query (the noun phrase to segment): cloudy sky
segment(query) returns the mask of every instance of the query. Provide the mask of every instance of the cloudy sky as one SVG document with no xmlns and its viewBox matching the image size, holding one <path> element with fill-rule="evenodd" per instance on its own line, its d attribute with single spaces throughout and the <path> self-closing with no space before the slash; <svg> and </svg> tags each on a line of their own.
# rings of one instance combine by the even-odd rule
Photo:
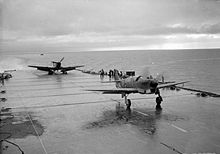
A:
<svg viewBox="0 0 220 154">
<path fill-rule="evenodd" d="M 220 0 L 0 0 L 1 13 L 0 18 L 1 42 L 0 46 L 2 51 L 6 52 L 10 51 L 14 52 L 19 51 L 80 51 L 93 50 L 126 49 L 170 49 L 193 48 L 215 48 L 220 47 Z"/>
</svg>

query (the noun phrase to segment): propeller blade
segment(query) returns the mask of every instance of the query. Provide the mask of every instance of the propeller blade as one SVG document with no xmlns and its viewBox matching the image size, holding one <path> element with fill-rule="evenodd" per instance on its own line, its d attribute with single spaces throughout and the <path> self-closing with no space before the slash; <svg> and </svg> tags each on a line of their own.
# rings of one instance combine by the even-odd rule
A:
<svg viewBox="0 0 220 154">
<path fill-rule="evenodd" d="M 13 70 L 6 70 L 3 72 L 10 72 L 17 71 L 15 69 Z"/>
<path fill-rule="evenodd" d="M 151 74 L 150 75 L 149 67 L 145 67 L 142 72 L 141 75 L 141 76 L 145 78 L 149 78 Z"/>
<path fill-rule="evenodd" d="M 162 82 L 163 84 L 165 82 L 165 78 L 166 80 L 169 79 L 169 75 L 165 72 L 161 72 L 163 73 L 158 73 L 155 79 L 158 81 Z"/>
<path fill-rule="evenodd" d="M 61 63 L 64 59 L 64 56 L 60 61 Z"/>
<path fill-rule="evenodd" d="M 164 76 L 163 73 L 157 73 L 156 77 L 154 78 L 158 81 L 160 81 L 164 80 Z"/>
</svg>

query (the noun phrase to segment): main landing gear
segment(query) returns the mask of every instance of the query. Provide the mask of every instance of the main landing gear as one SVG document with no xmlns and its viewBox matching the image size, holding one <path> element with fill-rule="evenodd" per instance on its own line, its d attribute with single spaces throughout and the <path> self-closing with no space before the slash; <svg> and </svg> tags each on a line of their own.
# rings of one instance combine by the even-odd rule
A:
<svg viewBox="0 0 220 154">
<path fill-rule="evenodd" d="M 53 75 L 55 73 L 53 71 L 49 71 L 48 74 L 49 75 Z"/>
<path fill-rule="evenodd" d="M 159 89 L 156 89 L 155 94 L 156 95 L 158 95 L 158 97 L 156 97 L 156 110 L 162 110 L 161 103 L 163 100 L 160 94 L 160 93 Z"/>
<path fill-rule="evenodd" d="M 159 95 L 156 97 L 156 108 L 157 112 L 158 110 L 162 110 L 161 104 L 163 100 L 160 94 L 160 93 L 159 89 L 156 89 L 155 94 L 155 95 Z M 122 94 L 122 98 L 125 98 L 125 103 L 127 107 L 127 108 L 125 109 L 130 110 L 131 104 L 131 100 L 127 98 L 128 94 Z"/>
<path fill-rule="evenodd" d="M 132 100 L 128 99 L 127 98 L 128 95 L 126 94 L 122 94 L 122 99 L 124 96 L 125 100 L 125 103 L 127 107 L 126 110 L 130 110 L 131 105 L 131 101 Z"/>
<path fill-rule="evenodd" d="M 67 72 L 66 71 L 62 71 L 63 74 L 67 74 Z"/>
</svg>

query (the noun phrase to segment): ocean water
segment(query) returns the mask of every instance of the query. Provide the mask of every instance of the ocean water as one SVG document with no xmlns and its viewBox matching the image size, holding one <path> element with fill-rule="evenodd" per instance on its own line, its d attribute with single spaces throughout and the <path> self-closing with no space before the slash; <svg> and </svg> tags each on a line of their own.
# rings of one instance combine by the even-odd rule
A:
<svg viewBox="0 0 220 154">
<path fill-rule="evenodd" d="M 13 54 L 7 55 L 1 55 L 0 60 L 0 71 L 11 69 L 15 69 L 18 71 L 32 72 L 34 68 L 28 68 L 27 65 L 31 65 L 50 66 L 52 61 L 59 61 L 62 57 L 66 57 L 65 58 L 62 64 L 64 66 L 81 65 L 85 65 L 84 70 L 92 70 L 97 72 L 102 69 L 109 72 L 109 69 L 118 69 L 123 71 L 132 70 L 136 71 L 136 75 L 150 74 L 155 77 L 162 74 L 165 78 L 165 80 L 179 81 L 186 80 L 191 82 L 187 84 L 187 87 L 219 93 L 220 93 L 220 49 L 201 49 L 199 50 L 162 50 L 120 51 L 109 51 L 87 52 L 46 53 L 45 52 L 43 56 L 38 53 Z"/>
</svg>

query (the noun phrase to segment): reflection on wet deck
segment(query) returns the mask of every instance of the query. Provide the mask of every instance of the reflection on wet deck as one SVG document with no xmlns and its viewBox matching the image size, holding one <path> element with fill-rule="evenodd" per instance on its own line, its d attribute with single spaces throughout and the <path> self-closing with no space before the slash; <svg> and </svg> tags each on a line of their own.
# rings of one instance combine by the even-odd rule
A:
<svg viewBox="0 0 220 154">
<path fill-rule="evenodd" d="M 130 124 L 135 126 L 142 131 L 149 135 L 153 135 L 157 130 L 157 124 L 155 124 L 161 120 L 164 120 L 168 122 L 184 120 L 188 120 L 188 118 L 186 117 L 164 113 L 160 110 L 154 110 L 145 108 L 143 109 L 133 109 L 131 110 L 125 109 L 125 107 L 118 104 L 116 106 L 116 110 L 108 110 L 104 111 L 102 116 L 101 117 L 98 121 L 91 122 L 84 126 L 86 129 L 101 128 L 113 126 L 118 126 L 126 124 Z"/>
<path fill-rule="evenodd" d="M 44 128 L 38 120 L 36 120 L 32 112 L 11 112 L 11 109 L 9 108 L 2 108 L 0 114 L 1 120 L 0 118 L 1 123 L 0 128 L 0 136 L 1 144 L 3 143 L 1 142 L 6 142 L 10 144 L 10 145 L 17 146 L 21 153 L 25 153 L 24 152 L 21 147 L 17 144 L 11 141 L 8 140 L 11 139 L 23 139 L 27 137 L 28 136 L 36 136 L 38 137 L 42 135 L 44 131 Z M 2 151 L 6 150 L 10 147 L 6 145 L 7 146 L 3 146 Z"/>
</svg>

